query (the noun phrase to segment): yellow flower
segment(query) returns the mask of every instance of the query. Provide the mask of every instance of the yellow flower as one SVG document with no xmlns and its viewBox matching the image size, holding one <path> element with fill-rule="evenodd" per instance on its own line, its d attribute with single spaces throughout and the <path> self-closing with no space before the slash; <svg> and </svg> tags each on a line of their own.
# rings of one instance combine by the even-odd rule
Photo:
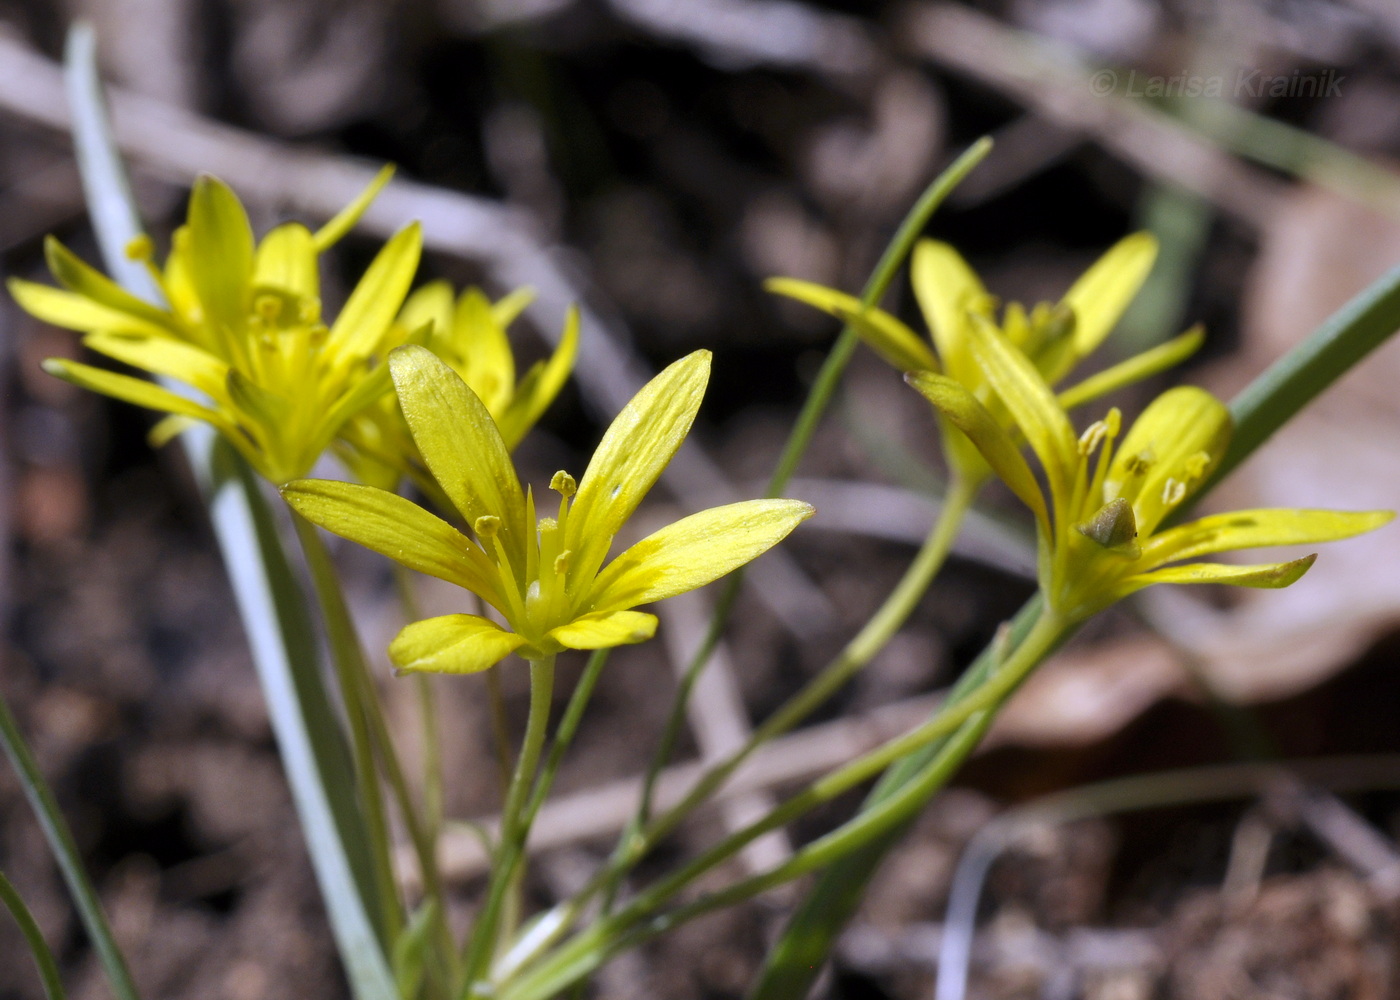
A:
<svg viewBox="0 0 1400 1000">
<path fill-rule="evenodd" d="M 415 331 L 426 331 L 419 339 L 465 381 L 494 418 L 508 449 L 513 450 L 555 398 L 571 372 L 578 350 L 579 322 L 577 310 L 570 310 L 557 348 L 548 361 L 538 361 L 517 381 L 515 360 L 506 330 L 534 298 L 530 289 L 520 289 L 493 303 L 477 288 L 470 288 L 455 299 L 450 284 L 436 280 L 410 295 L 395 324 L 394 346 L 406 342 Z M 426 471 L 395 397 L 387 393 L 353 419 L 343 434 L 348 446 L 340 454 L 361 482 L 393 490 L 402 475 L 409 475 L 429 496 L 439 494 Z"/>
<path fill-rule="evenodd" d="M 988 293 L 973 270 L 952 246 L 932 239 L 918 242 L 911 261 L 911 282 L 931 335 L 933 350 L 909 327 L 884 310 L 863 307 L 857 298 L 812 283 L 784 278 L 769 279 L 765 287 L 828 312 L 851 325 L 876 352 L 901 371 L 942 373 L 967 387 L 1006 429 L 1012 426 L 1011 416 L 988 383 L 971 350 L 969 329 L 976 323 L 996 323 L 997 300 Z M 1040 303 L 1030 310 L 1013 301 L 1003 311 L 1000 328 L 1008 341 L 1019 349 L 1050 386 L 1061 381 L 1108 336 L 1150 272 L 1158 250 L 1156 240 L 1145 231 L 1121 239 L 1077 280 L 1058 304 Z M 1061 404 L 1070 409 L 1168 368 L 1190 356 L 1202 344 L 1202 331 L 1195 329 L 1090 377 L 1059 394 Z M 992 473 L 966 438 L 941 421 L 949 465 L 970 484 L 977 484 Z"/>
<path fill-rule="evenodd" d="M 63 359 L 51 359 L 44 364 L 49 372 L 85 388 L 172 415 L 152 432 L 155 441 L 167 440 L 193 420 L 206 421 L 222 433 L 262 475 L 277 484 L 306 473 L 348 420 L 391 388 L 383 357 L 392 327 L 418 264 L 422 241 L 417 223 L 403 229 L 382 248 L 329 328 L 323 323 L 318 257 L 354 224 L 389 176 L 387 168 L 355 201 L 315 234 L 297 222 L 281 224 L 256 243 L 244 208 L 227 185 L 209 176 L 199 178 L 192 192 L 186 224 L 176 231 L 164 270 L 154 267 L 149 239 L 135 240 L 128 253 L 146 261 L 168 304 L 152 305 L 131 295 L 52 239 L 46 242 L 47 259 L 61 289 L 13 279 L 8 287 L 21 306 L 45 321 L 84 332 L 83 344 L 112 359 L 188 385 L 194 392 L 187 396 L 144 380 Z"/>
<path fill-rule="evenodd" d="M 643 641 L 655 633 L 656 617 L 630 609 L 702 586 L 761 555 L 813 512 L 806 503 L 781 499 L 745 501 L 693 514 L 641 540 L 604 565 L 612 541 L 669 462 L 691 426 L 708 381 L 710 353 L 699 351 L 669 366 L 638 393 L 607 430 L 580 482 L 559 471 L 549 485 L 561 496 L 556 516 L 537 519 L 532 491 L 522 490 L 503 438 L 482 401 L 450 367 L 421 346 L 407 346 L 391 352 L 390 365 L 405 418 L 429 470 L 473 533 L 470 537 L 406 499 L 371 486 L 305 479 L 283 486 L 283 496 L 305 518 L 415 569 L 467 588 L 502 615 L 510 631 L 479 615 L 455 614 L 409 624 L 390 645 L 389 656 L 401 670 L 463 673 L 487 669 L 514 651 L 528 659 L 543 659 L 565 648 L 593 649 Z"/>
<path fill-rule="evenodd" d="M 1078 436 L 1042 374 L 990 322 L 980 321 L 968 328 L 971 351 L 1042 466 L 1046 486 L 1043 490 L 1012 437 L 965 385 L 931 372 L 912 373 L 905 378 L 973 442 L 994 471 L 1034 512 L 1039 528 L 1039 572 L 1042 591 L 1053 612 L 1068 622 L 1082 619 L 1153 583 L 1219 583 L 1262 588 L 1288 587 L 1310 567 L 1315 555 L 1280 563 L 1247 566 L 1187 561 L 1204 555 L 1238 549 L 1324 542 L 1368 532 L 1392 520 L 1393 513 L 1282 509 L 1248 510 L 1210 516 L 1161 530 L 1162 523 L 1187 500 L 1218 464 L 1229 443 L 1233 424 L 1227 407 L 1204 390 L 1190 386 L 1170 389 L 1149 405 L 1118 444 L 1122 416 L 1114 409 Z"/>
</svg>

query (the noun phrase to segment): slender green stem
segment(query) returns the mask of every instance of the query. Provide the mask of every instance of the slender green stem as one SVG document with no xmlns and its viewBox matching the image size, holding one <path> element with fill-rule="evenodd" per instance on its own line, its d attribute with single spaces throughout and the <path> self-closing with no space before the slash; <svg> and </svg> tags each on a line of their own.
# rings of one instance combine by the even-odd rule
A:
<svg viewBox="0 0 1400 1000">
<path fill-rule="evenodd" d="M 461 995 L 464 1000 L 478 1000 L 492 995 L 493 987 L 486 977 L 488 966 L 499 942 L 498 926 L 508 892 L 515 881 L 517 868 L 522 858 L 532 816 L 526 808 L 535 779 L 548 726 L 553 690 L 555 657 L 530 661 L 530 709 L 521 749 L 507 794 L 502 815 L 501 843 L 491 876 L 486 902 L 472 932 L 464 968 L 465 974 Z"/>
<path fill-rule="evenodd" d="M 0 900 L 8 908 L 26 941 L 48 1000 L 64 1000 L 65 995 L 57 965 L 38 925 L 20 894 L 4 874 L 0 871 Z"/>
<path fill-rule="evenodd" d="M 413 678 L 423 740 L 422 780 L 423 786 L 421 832 L 414 840 L 422 875 L 425 895 L 437 904 L 431 910 L 439 960 L 431 965 L 434 973 L 445 972 L 446 982 L 442 984 L 441 995 L 451 994 L 450 982 L 455 982 L 457 954 L 447 916 L 447 903 L 437 859 L 437 846 L 440 842 L 444 817 L 444 787 L 441 746 L 441 733 L 433 674 L 417 673 Z M 412 573 L 400 563 L 391 562 L 394 581 L 405 620 L 412 623 L 425 617 L 414 589 Z"/>
<path fill-rule="evenodd" d="M 85 871 L 76 843 L 54 797 L 21 733 L 5 699 L 0 695 L 0 740 L 40 824 L 76 904 L 80 917 L 118 1000 L 138 1000 L 139 995 L 126 964 L 124 957 L 114 938 L 96 893 Z"/>
<path fill-rule="evenodd" d="M 365 814 L 373 854 L 374 870 L 389 940 L 394 941 L 403 927 L 404 915 L 394 879 L 386 810 L 379 783 L 369 720 L 371 709 L 365 688 L 367 670 L 349 611 L 345 603 L 334 566 L 315 526 L 292 510 L 292 519 L 305 556 L 328 636 L 332 659 L 341 691 L 349 730 L 358 790 Z"/>
<path fill-rule="evenodd" d="M 744 744 L 728 757 L 711 766 L 678 804 L 621 840 L 608 865 L 597 874 L 579 896 L 580 905 L 601 887 L 610 900 L 623 874 L 671 833 L 688 814 L 709 798 L 758 747 L 794 727 L 825 702 L 859 670 L 866 666 L 900 629 L 921 600 L 946 558 L 981 485 L 956 477 L 951 481 L 944 503 L 918 553 L 886 600 L 836 657 L 752 732 Z"/>
<path fill-rule="evenodd" d="M 970 752 L 1000 705 L 1064 637 L 1070 626 L 1049 613 L 1040 615 L 1024 639 L 1001 665 L 988 672 L 981 684 L 958 701 L 951 700 L 928 721 L 821 778 L 759 820 L 735 832 L 681 868 L 639 894 L 628 905 L 577 936 L 501 993 L 506 1000 L 537 1000 L 592 970 L 607 951 L 607 944 L 652 917 L 666 902 L 758 837 L 839 796 L 883 770 L 887 765 L 952 734 L 954 738 L 943 743 L 930 766 L 922 767 L 918 778 L 826 837 L 819 839 L 777 869 L 737 884 L 689 915 L 694 916 L 824 866 L 865 844 L 903 822 Z M 560 970 L 569 971 L 561 981 Z"/>
<path fill-rule="evenodd" d="M 685 721 L 689 699 L 700 676 L 718 644 L 736 602 L 745 572 L 741 569 L 730 575 L 722 590 L 706 633 L 683 674 L 657 749 L 647 766 L 637 813 L 619 838 L 619 851 L 624 849 L 649 821 L 658 777 L 671 760 Z M 992 140 L 984 136 L 965 151 L 928 186 L 898 228 L 863 289 L 861 300 L 865 306 L 874 306 L 882 299 L 931 217 L 954 188 L 990 153 Z M 791 479 L 835 393 L 841 377 L 860 339 L 855 327 L 845 325 L 819 371 L 768 484 L 767 497 L 778 497 Z"/>
<path fill-rule="evenodd" d="M 493 752 L 497 768 L 500 791 L 503 800 L 508 793 L 513 766 L 513 753 L 510 743 L 510 729 L 499 672 L 495 670 L 489 670 L 486 677 L 487 696 L 490 716 Z"/>
</svg>

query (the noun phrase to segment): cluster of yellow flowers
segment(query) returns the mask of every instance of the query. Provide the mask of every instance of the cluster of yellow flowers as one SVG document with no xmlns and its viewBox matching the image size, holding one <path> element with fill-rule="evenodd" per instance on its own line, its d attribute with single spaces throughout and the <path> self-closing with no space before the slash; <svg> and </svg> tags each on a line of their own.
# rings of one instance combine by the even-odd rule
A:
<svg viewBox="0 0 1400 1000">
<path fill-rule="evenodd" d="M 666 527 L 607 561 L 611 543 L 680 446 L 694 419 L 709 378 L 709 353 L 697 352 L 674 363 L 643 388 L 611 425 L 580 480 L 559 471 L 549 485 L 560 496 L 555 517 L 536 517 L 534 491 L 521 485 L 509 453 L 554 399 L 572 369 L 579 342 L 578 316 L 569 314 L 556 352 L 519 378 L 506 330 L 530 300 L 524 291 L 492 303 L 480 291 L 434 282 L 409 295 L 421 252 L 420 228 L 412 224 L 386 242 L 329 326 L 322 317 L 319 257 L 352 227 L 388 177 L 388 171 L 320 231 L 285 222 L 256 242 L 243 205 L 221 181 L 201 177 L 163 269 L 144 238 L 128 251 L 148 265 L 166 301 L 160 306 L 137 299 L 51 239 L 45 248 L 58 288 L 12 279 L 11 293 L 34 316 L 84 333 L 83 343 L 100 354 L 184 385 L 174 388 L 59 358 L 47 370 L 80 386 L 169 414 L 152 435 L 163 442 L 197 419 L 213 426 L 311 522 L 478 595 L 506 624 L 464 613 L 409 624 L 392 643 L 390 657 L 400 669 L 463 672 L 485 670 L 513 652 L 529 659 L 641 641 L 654 633 L 656 617 L 632 609 L 706 584 L 764 553 L 814 511 L 800 500 L 756 500 L 705 510 Z M 947 244 L 925 239 L 914 250 L 911 281 L 931 332 L 931 345 L 895 317 L 830 288 L 777 278 L 768 287 L 843 318 L 936 407 L 952 473 L 974 488 L 995 474 L 1031 509 L 1039 528 L 1040 584 L 1053 613 L 1073 622 L 1157 581 L 1284 587 L 1304 573 L 1313 558 L 1256 567 L 1187 562 L 1202 555 L 1240 548 L 1326 541 L 1372 530 L 1391 514 L 1261 509 L 1214 516 L 1162 529 L 1219 462 L 1231 434 L 1228 408 L 1203 390 L 1177 387 L 1156 399 L 1117 444 L 1122 419 L 1116 408 L 1076 435 L 1067 411 L 1180 362 L 1202 343 L 1197 329 L 1058 392 L 1052 389 L 1105 340 L 1150 271 L 1157 249 L 1151 236 L 1136 233 L 1117 244 L 1055 304 L 997 306 L 966 262 Z M 358 483 L 303 479 L 327 449 L 337 453 Z M 465 532 L 393 491 L 406 476 L 447 515 L 460 517 Z M 1027 445 L 1042 467 L 1043 485 L 1022 453 Z"/>
</svg>

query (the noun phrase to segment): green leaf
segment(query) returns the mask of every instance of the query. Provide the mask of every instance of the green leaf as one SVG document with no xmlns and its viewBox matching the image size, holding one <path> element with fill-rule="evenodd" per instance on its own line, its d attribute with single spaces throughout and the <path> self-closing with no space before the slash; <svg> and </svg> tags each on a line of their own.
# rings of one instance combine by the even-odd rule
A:
<svg viewBox="0 0 1400 1000">
<path fill-rule="evenodd" d="M 32 914 L 15 888 L 4 874 L 0 871 L 0 899 L 9 909 L 25 940 L 35 964 L 48 1000 L 64 1000 L 64 991 L 55 960 Z"/>
<path fill-rule="evenodd" d="M 213 431 L 196 425 L 180 437 L 210 504 L 212 520 L 245 626 L 298 813 L 341 957 L 357 1000 L 399 1000 L 380 936 L 369 914 L 378 913 L 363 819 L 358 813 L 347 748 L 321 677 L 311 623 L 258 482 L 229 446 L 216 447 Z M 74 110 L 74 139 L 89 209 L 107 268 L 127 290 L 152 302 L 160 300 L 159 290 L 141 265 L 125 258 L 125 247 L 142 232 L 107 118 L 95 60 L 95 41 L 91 30 L 79 24 L 70 34 L 67 57 L 70 103 Z M 99 954 L 122 1000 L 134 1000 L 134 991 L 121 989 L 120 955 L 99 946 Z"/>
</svg>

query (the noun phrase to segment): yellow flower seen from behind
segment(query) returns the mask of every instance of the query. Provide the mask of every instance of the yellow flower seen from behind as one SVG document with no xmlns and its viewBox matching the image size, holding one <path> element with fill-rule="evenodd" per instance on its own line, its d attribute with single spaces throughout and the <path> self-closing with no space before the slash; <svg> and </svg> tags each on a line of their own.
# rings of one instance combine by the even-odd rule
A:
<svg viewBox="0 0 1400 1000">
<path fill-rule="evenodd" d="M 1162 524 L 1187 501 L 1217 466 L 1229 445 L 1232 425 L 1228 407 L 1207 392 L 1196 387 L 1176 387 L 1156 398 L 1119 441 L 1123 421 L 1117 408 L 1078 435 L 1042 374 L 990 322 L 978 322 L 969 329 L 971 350 L 1040 464 L 1045 479 L 1043 488 L 1012 436 L 962 383 L 930 372 L 913 373 L 905 377 L 969 438 L 1001 479 L 1033 512 L 1038 523 L 1040 584 L 1052 611 L 1067 621 L 1079 621 L 1142 588 L 1157 583 L 1216 583 L 1265 588 L 1286 587 L 1304 574 L 1315 555 L 1280 563 L 1237 565 L 1190 561 L 1205 555 L 1240 549 L 1333 541 L 1376 529 L 1393 519 L 1393 513 L 1263 508 L 1213 515 L 1166 529 Z"/>
<path fill-rule="evenodd" d="M 947 243 L 926 239 L 916 244 L 910 265 L 911 283 L 930 333 L 931 345 L 891 314 L 877 308 L 864 308 L 858 299 L 823 286 L 787 278 L 770 279 L 765 287 L 823 310 L 850 324 L 870 347 L 904 373 L 929 372 L 951 377 L 972 392 L 1003 428 L 1012 429 L 1012 417 L 993 390 L 971 350 L 971 329 L 982 322 L 998 326 L 1008 342 L 1021 351 L 1048 384 L 1057 385 L 1105 341 L 1147 278 L 1157 255 L 1156 239 L 1142 231 L 1120 240 L 1081 276 L 1058 303 L 1041 302 L 1029 310 L 1018 302 L 1008 303 L 998 319 L 998 303 L 957 250 Z M 1189 357 L 1203 343 L 1201 330 L 1192 330 L 1168 342 L 1115 365 L 1060 393 L 1060 403 L 1070 409 L 1161 371 Z M 992 473 L 965 436 L 943 421 L 945 453 L 952 469 L 973 486 Z"/>
</svg>

